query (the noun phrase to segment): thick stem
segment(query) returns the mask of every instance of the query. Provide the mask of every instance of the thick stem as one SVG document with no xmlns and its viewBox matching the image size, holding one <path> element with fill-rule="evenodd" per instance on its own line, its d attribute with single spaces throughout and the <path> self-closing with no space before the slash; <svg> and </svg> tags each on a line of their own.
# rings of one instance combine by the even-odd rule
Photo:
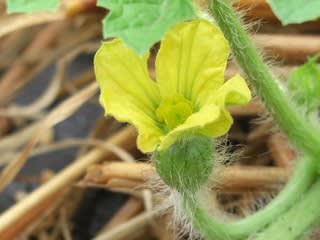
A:
<svg viewBox="0 0 320 240">
<path fill-rule="evenodd" d="M 183 194 L 185 202 L 186 212 L 189 213 L 191 220 L 197 229 L 205 236 L 209 239 L 223 240 L 226 239 L 242 239 L 258 231 L 263 227 L 275 219 L 295 203 L 311 185 L 315 178 L 314 163 L 311 158 L 304 158 L 299 160 L 298 161 L 294 173 L 285 187 L 282 191 L 271 203 L 261 210 L 246 218 L 232 223 L 223 223 L 218 221 L 208 214 L 206 210 L 201 207 L 197 200 L 193 198 L 189 199 L 186 194 Z"/>
<path fill-rule="evenodd" d="M 242 68 L 255 88 L 257 93 L 264 101 L 267 108 L 280 127 L 288 136 L 291 141 L 300 149 L 317 159 L 320 154 L 320 130 L 307 121 L 305 117 L 298 111 L 294 104 L 290 102 L 288 97 L 284 93 L 283 88 L 278 81 L 276 77 L 272 74 L 260 55 L 252 43 L 243 27 L 241 22 L 230 5 L 227 0 L 211 0 L 210 3 L 213 16 L 229 42 L 235 57 Z"/>
<path fill-rule="evenodd" d="M 317 181 L 307 193 L 303 196 L 297 204 L 288 211 L 281 216 L 262 233 L 257 236 L 256 240 L 293 240 L 301 236 L 313 226 L 316 222 L 320 220 L 320 210 L 319 206 L 320 192 L 320 181 Z"/>
</svg>

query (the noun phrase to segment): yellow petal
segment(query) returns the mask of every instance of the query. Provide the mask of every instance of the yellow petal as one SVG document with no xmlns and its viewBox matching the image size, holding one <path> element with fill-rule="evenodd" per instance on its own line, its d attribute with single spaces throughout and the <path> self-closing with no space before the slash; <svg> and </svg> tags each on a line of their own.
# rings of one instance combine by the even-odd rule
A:
<svg viewBox="0 0 320 240">
<path fill-rule="evenodd" d="M 220 109 L 220 116 L 218 120 L 210 124 L 207 124 L 206 127 L 201 130 L 201 134 L 202 133 L 209 136 L 216 137 L 224 135 L 230 128 L 233 122 L 233 120 L 230 114 L 226 108 L 227 105 L 241 105 L 245 104 L 249 102 L 251 98 L 251 93 L 244 79 L 240 75 L 236 75 L 229 80 L 213 95 L 211 95 L 211 98 L 207 104 L 216 104 Z"/>
<path fill-rule="evenodd" d="M 233 120 L 229 112 L 224 109 L 219 108 L 220 110 L 219 118 L 218 118 L 214 121 L 210 123 L 209 123 L 199 131 L 202 134 L 212 137 L 219 137 L 227 133 L 229 130 L 233 122 Z"/>
<path fill-rule="evenodd" d="M 215 95 L 211 95 L 209 102 L 213 101 L 218 104 L 222 106 L 229 105 L 241 105 L 245 104 L 249 102 L 251 98 L 251 93 L 246 82 L 241 76 L 237 74 L 233 77 L 227 81 L 223 85 L 217 92 Z"/>
<path fill-rule="evenodd" d="M 207 98 L 209 94 L 216 90 L 223 84 L 224 78 L 224 73 L 229 52 L 229 46 L 222 33 L 217 27 L 204 20 L 197 20 L 189 22 L 184 22 L 174 27 L 165 35 L 164 39 L 161 43 L 161 46 L 156 59 L 156 74 L 161 96 L 165 98 L 179 94 L 183 96 L 188 100 L 192 101 L 196 106 L 200 106 Z"/>
<path fill-rule="evenodd" d="M 204 106 L 199 111 L 193 114 L 181 125 L 180 125 L 170 132 L 165 136 L 161 138 L 161 142 L 159 148 L 160 151 L 165 150 L 171 145 L 181 136 L 186 133 L 202 133 L 203 129 L 209 124 L 213 124 L 219 120 L 221 116 L 220 112 L 221 112 L 219 107 L 217 105 L 213 104 L 208 104 Z"/>
<path fill-rule="evenodd" d="M 95 74 L 101 90 L 100 101 L 104 108 L 107 114 L 114 116 L 118 120 L 122 122 L 128 122 L 132 124 L 137 128 L 139 133 L 138 142 L 138 147 L 145 152 L 153 151 L 160 140 L 159 139 L 162 133 L 156 117 L 155 112 L 160 100 L 159 91 L 156 84 L 149 78 L 147 67 L 147 60 L 148 56 L 140 57 L 132 50 L 125 46 L 121 41 L 116 39 L 110 42 L 105 42 L 96 53 L 94 61 Z"/>
</svg>

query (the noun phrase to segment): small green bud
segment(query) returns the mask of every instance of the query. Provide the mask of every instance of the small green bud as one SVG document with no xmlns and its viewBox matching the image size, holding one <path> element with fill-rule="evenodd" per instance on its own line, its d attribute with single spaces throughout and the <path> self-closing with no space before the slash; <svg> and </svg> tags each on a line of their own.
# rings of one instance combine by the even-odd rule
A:
<svg viewBox="0 0 320 240">
<path fill-rule="evenodd" d="M 207 181 L 211 173 L 214 162 L 213 156 L 214 150 L 213 144 L 210 138 L 202 135 L 189 135 L 181 138 L 166 150 L 162 151 L 158 151 L 155 153 L 156 163 L 156 168 L 160 176 L 166 184 L 175 189 L 181 193 L 196 193 Z"/>
</svg>

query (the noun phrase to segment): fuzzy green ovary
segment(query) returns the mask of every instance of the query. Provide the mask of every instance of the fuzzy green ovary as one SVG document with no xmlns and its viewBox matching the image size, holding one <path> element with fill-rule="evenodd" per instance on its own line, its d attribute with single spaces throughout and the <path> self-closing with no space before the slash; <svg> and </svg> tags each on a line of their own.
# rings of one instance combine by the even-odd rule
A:
<svg viewBox="0 0 320 240">
<path fill-rule="evenodd" d="M 210 138 L 202 135 L 192 133 L 183 136 L 179 139 L 167 149 L 163 151 L 159 151 L 155 152 L 156 166 L 157 171 L 164 182 L 181 193 L 196 193 L 207 181 L 211 173 L 214 163 L 214 147 Z"/>
<path fill-rule="evenodd" d="M 189 116 L 193 113 L 193 107 L 191 102 L 180 95 L 176 95 L 170 98 L 166 98 L 162 100 L 157 110 L 156 109 L 156 114 L 159 121 L 165 123 L 166 127 L 167 125 L 168 130 L 171 130 L 184 123 Z"/>
</svg>

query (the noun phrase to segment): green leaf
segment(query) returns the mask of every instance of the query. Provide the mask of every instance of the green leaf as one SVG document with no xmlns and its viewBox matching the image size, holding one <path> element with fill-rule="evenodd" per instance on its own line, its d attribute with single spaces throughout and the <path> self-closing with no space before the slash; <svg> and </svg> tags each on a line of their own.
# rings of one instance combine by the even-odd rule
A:
<svg viewBox="0 0 320 240">
<path fill-rule="evenodd" d="M 58 0 L 7 0 L 7 9 L 8 13 L 18 13 L 16 12 L 23 13 L 29 13 L 43 11 L 47 11 L 54 12 L 57 8 L 60 1 Z"/>
<path fill-rule="evenodd" d="M 320 69 L 318 65 L 317 66 L 317 62 L 320 58 L 320 55 L 316 55 L 315 57 L 309 59 L 307 63 L 297 68 L 291 72 L 288 78 L 288 86 L 289 90 L 292 95 L 293 99 L 297 102 L 297 104 L 305 107 L 307 114 L 314 112 L 320 107 Z"/>
<path fill-rule="evenodd" d="M 296 23 L 300 23 L 308 21 L 317 19 L 320 15 L 320 0 L 267 0 L 276 15 L 281 21 L 284 25 L 289 24 Z"/>
<path fill-rule="evenodd" d="M 114 37 L 119 37 L 130 47 L 140 54 L 142 54 L 152 46 L 156 42 L 160 40 L 169 27 L 182 21 L 194 18 L 195 14 L 194 10 L 189 0 L 98 0 L 97 6 L 108 8 L 110 12 L 103 21 L 103 32 L 105 38 Z"/>
</svg>

